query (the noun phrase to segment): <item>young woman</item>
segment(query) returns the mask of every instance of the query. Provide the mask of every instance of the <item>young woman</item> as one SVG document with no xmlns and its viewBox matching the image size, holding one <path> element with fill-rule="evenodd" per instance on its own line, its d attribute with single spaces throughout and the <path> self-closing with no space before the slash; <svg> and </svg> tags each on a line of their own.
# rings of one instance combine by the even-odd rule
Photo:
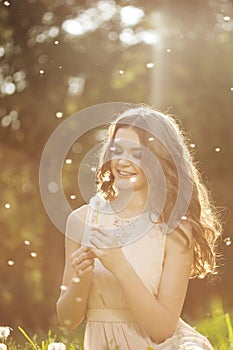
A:
<svg viewBox="0 0 233 350">
<path fill-rule="evenodd" d="M 84 350 L 128 350 L 165 349 L 169 350 L 182 349 L 214 349 L 206 338 L 183 321 L 180 317 L 190 277 L 204 276 L 215 272 L 215 242 L 221 231 L 221 227 L 209 198 L 207 191 L 194 164 L 182 133 L 177 124 L 171 117 L 146 106 L 138 106 L 124 110 L 109 127 L 109 135 L 97 175 L 97 193 L 88 204 L 74 211 L 67 220 L 66 255 L 66 262 L 63 280 L 63 289 L 57 304 L 58 318 L 62 324 L 73 330 L 86 318 Z"/>
</svg>

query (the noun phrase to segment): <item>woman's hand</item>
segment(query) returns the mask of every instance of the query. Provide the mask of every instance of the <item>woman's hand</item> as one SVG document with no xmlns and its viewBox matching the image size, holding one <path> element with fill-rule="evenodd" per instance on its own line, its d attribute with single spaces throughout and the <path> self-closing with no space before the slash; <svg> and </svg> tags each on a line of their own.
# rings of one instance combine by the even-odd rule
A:
<svg viewBox="0 0 233 350">
<path fill-rule="evenodd" d="M 92 229 L 92 233 L 90 236 L 90 243 L 94 246 L 89 249 L 94 255 L 94 256 L 100 260 L 107 270 L 108 269 L 111 273 L 115 274 L 127 261 L 122 251 L 116 238 L 113 233 L 113 230 L 96 227 Z"/>
<path fill-rule="evenodd" d="M 88 247 L 81 247 L 75 251 L 73 252 L 75 253 L 71 254 L 71 264 L 75 272 L 78 276 L 80 276 L 84 274 L 92 272 L 94 268 L 94 255 L 90 250 Z"/>
</svg>

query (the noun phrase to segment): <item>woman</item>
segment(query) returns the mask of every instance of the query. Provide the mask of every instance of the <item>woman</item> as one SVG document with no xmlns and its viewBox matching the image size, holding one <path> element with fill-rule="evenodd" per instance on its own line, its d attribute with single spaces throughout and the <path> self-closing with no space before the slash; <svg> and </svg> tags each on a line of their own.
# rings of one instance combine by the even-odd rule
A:
<svg viewBox="0 0 233 350">
<path fill-rule="evenodd" d="M 183 321 L 180 317 L 187 289 L 189 277 L 203 276 L 215 272 L 215 242 L 221 231 L 221 227 L 218 221 L 206 190 L 194 165 L 183 136 L 177 124 L 171 117 L 146 106 L 136 106 L 122 112 L 109 128 L 109 137 L 104 150 L 97 176 L 97 195 L 92 198 L 89 204 L 74 211 L 67 220 L 66 255 L 66 262 L 63 280 L 63 289 L 57 304 L 58 317 L 61 323 L 74 330 L 86 317 L 84 350 L 120 349 L 124 350 L 163 349 L 213 349 L 208 340 Z"/>
</svg>

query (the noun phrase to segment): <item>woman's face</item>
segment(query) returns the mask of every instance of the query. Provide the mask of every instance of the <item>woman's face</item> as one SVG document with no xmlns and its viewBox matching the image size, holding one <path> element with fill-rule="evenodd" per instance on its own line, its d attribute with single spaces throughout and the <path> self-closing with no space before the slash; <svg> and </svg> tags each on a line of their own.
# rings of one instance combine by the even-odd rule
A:
<svg viewBox="0 0 233 350">
<path fill-rule="evenodd" d="M 145 175 L 141 168 L 142 148 L 139 138 L 136 132 L 130 127 L 125 128 L 119 128 L 117 131 L 110 150 L 111 154 L 110 158 L 111 160 L 111 170 L 114 177 L 117 183 L 120 183 L 120 179 L 121 180 L 129 181 L 132 185 L 135 192 L 140 190 L 144 191 L 147 190 L 148 183 Z"/>
</svg>

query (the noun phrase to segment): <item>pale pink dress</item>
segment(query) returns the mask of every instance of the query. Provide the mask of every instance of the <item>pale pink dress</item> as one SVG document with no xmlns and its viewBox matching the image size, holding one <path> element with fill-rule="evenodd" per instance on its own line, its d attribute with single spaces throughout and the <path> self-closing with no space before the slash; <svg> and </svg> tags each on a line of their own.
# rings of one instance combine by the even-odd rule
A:
<svg viewBox="0 0 233 350">
<path fill-rule="evenodd" d="M 122 291 L 115 277 L 96 258 L 94 271 L 93 282 L 89 297 L 86 319 L 86 324 L 84 340 L 84 350 L 161 350 L 202 350 L 213 350 L 213 348 L 207 339 L 186 323 L 181 319 L 179 319 L 176 329 L 172 337 L 159 344 L 154 343 L 150 338 L 139 326 L 133 319 Z M 156 296 L 158 292 L 158 288 L 163 265 L 166 236 L 160 226 L 156 223 L 148 233 L 132 243 L 121 248 L 127 259 L 150 292 Z"/>
</svg>

